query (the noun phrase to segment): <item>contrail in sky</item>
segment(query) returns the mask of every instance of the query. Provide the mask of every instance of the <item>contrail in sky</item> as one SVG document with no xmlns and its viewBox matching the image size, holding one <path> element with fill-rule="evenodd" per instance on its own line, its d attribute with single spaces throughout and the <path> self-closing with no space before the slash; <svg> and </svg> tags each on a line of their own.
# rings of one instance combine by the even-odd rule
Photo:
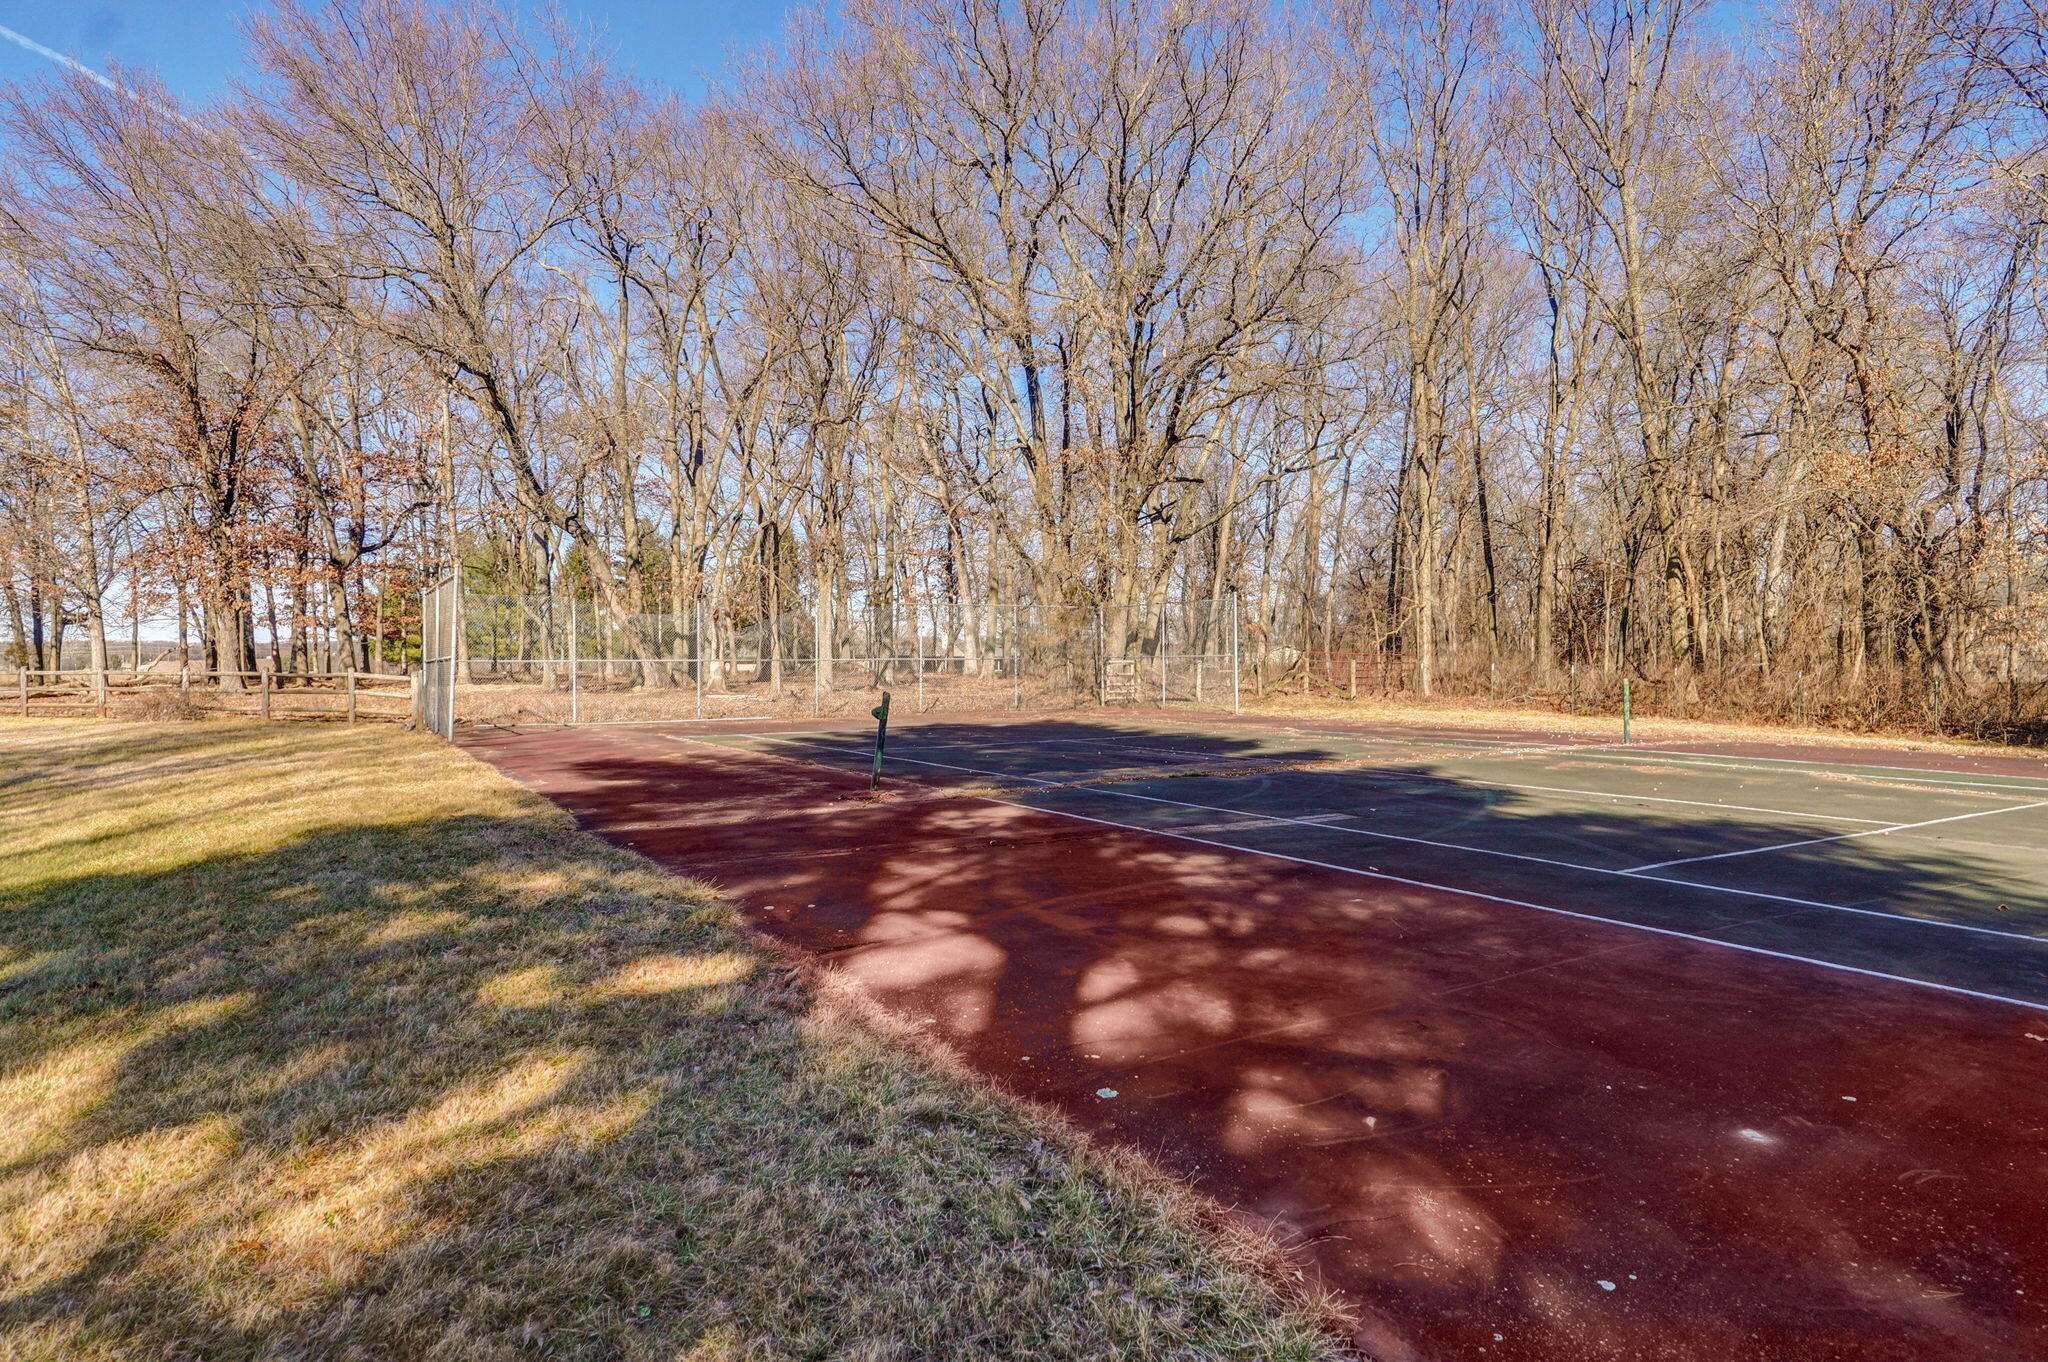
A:
<svg viewBox="0 0 2048 1362">
<path fill-rule="evenodd" d="M 46 46 L 22 34 L 4 26 L 0 26 L 0 37 L 28 51 L 46 58 L 86 77 L 108 90 L 195 128 L 200 128 L 200 124 L 177 110 L 165 107 L 125 87 L 71 56 Z"/>
<path fill-rule="evenodd" d="M 109 90 L 133 98 L 132 93 L 90 67 L 68 55 L 43 45 L 5 26 L 0 26 L 0 36 L 24 49 L 53 61 L 86 76 Z"/>
</svg>

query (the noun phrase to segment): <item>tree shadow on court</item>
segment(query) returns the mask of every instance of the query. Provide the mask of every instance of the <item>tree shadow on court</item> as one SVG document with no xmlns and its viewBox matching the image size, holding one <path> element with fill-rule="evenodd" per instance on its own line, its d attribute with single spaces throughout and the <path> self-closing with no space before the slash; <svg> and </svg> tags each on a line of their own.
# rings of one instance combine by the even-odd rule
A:
<svg viewBox="0 0 2048 1362">
<path fill-rule="evenodd" d="M 647 758 L 628 746 L 569 763 L 560 799 L 623 843 L 729 887 L 765 931 L 817 954 L 1002 1085 L 1142 1149 L 1274 1231 L 1366 1309 L 1360 1343 L 1392 1355 L 1476 1348 L 1508 1329 L 1530 1355 L 1633 1356 L 1649 1337 L 1667 1357 L 1758 1356 L 1823 1337 L 1841 1355 L 2019 1356 L 2042 1307 L 2011 1289 L 2048 1254 L 2048 1202 L 2025 1170 L 2048 1106 L 2012 1033 L 2025 1011 L 1850 972 L 1875 971 L 2048 1000 L 2048 946 L 1897 918 L 1839 912 L 1823 902 L 2038 930 L 2048 903 L 2007 852 L 1962 844 L 1836 837 L 1843 824 L 1780 814 L 1567 807 L 1417 763 L 1396 772 L 1302 770 L 1333 751 L 1174 735 L 1211 765 L 1257 758 L 1270 773 L 1004 794 L 1004 802 L 919 792 L 1001 773 L 1060 778 L 1045 752 L 1117 730 L 1065 723 L 1005 727 L 990 736 L 922 727 L 898 750 L 977 769 L 923 776 L 896 800 L 863 802 L 840 744 L 813 736 L 777 740 L 813 765 L 693 749 Z M 1611 874 L 1620 867 L 1783 842 L 1752 883 L 1718 869 L 1720 889 Z"/>
<path fill-rule="evenodd" d="M 1275 1320 L 1247 1277 L 1224 1274 L 1191 1237 L 976 1096 L 832 1014 L 740 933 L 710 896 L 570 835 L 557 818 L 474 816 L 315 831 L 258 853 L 204 856 L 165 870 L 55 876 L 0 896 L 0 1351 L 11 1357 L 974 1357 L 1134 1355 L 1156 1331 L 1239 1355 L 1311 1356 L 1308 1328 Z"/>
</svg>

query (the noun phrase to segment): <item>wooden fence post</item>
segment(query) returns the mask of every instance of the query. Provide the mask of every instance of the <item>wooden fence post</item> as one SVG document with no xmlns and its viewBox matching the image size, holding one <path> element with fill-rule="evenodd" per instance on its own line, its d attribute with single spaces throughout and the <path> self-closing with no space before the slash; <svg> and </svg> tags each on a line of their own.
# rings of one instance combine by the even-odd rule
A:
<svg viewBox="0 0 2048 1362">
<path fill-rule="evenodd" d="M 17 670 L 17 679 L 21 715 L 26 718 L 29 714 L 29 693 L 28 672 L 24 662 Z"/>
<path fill-rule="evenodd" d="M 259 707 L 260 717 L 266 720 L 271 719 L 271 674 L 267 672 L 259 672 Z"/>
<path fill-rule="evenodd" d="M 357 675 L 352 671 L 347 674 L 346 683 L 346 703 L 347 723 L 353 726 L 357 721 Z"/>
</svg>

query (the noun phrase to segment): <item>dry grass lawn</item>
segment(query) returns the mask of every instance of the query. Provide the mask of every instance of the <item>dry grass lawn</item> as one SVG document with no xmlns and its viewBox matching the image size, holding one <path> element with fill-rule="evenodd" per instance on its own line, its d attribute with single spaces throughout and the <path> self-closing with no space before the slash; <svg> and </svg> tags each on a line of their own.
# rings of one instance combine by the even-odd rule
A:
<svg viewBox="0 0 2048 1362">
<path fill-rule="evenodd" d="M 1487 705 L 1458 697 L 1435 701 L 1414 698 L 1361 697 L 1357 702 L 1338 697 L 1285 695 L 1277 693 L 1244 702 L 1244 714 L 1278 720 L 1315 719 L 1544 732 L 1618 743 L 1621 719 L 1614 715 L 1580 715 L 1545 709 Z M 1640 743 L 1675 741 L 1764 741 L 1899 750 L 2030 754 L 2039 749 L 1991 742 L 1822 728 L 1639 716 L 1632 723 L 1633 739 Z"/>
<path fill-rule="evenodd" d="M 1333 1345 L 1263 1283 L 1255 1247 L 1115 1157 L 1071 1150 L 1039 1123 L 984 1095 L 776 963 L 711 896 L 579 833 L 548 806 L 434 741 L 380 728 L 0 720 L 0 1359 L 610 1359 L 1319 1358 Z"/>
</svg>

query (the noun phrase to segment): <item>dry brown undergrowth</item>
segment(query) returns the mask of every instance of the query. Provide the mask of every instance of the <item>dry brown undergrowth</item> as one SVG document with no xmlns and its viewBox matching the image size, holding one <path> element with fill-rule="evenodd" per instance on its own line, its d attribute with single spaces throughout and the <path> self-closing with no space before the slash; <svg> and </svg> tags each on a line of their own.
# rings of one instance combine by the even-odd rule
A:
<svg viewBox="0 0 2048 1362">
<path fill-rule="evenodd" d="M 1618 742 L 1621 720 L 1613 715 L 1574 715 L 1547 710 L 1489 706 L 1458 699 L 1428 700 L 1363 698 L 1357 701 L 1275 694 L 1244 703 L 1245 714 L 1279 719 L 1302 718 L 1444 727 L 1469 726 L 1485 729 L 1543 732 Z M 1758 741 L 1884 749 L 1949 751 L 1961 754 L 1982 753 L 2035 754 L 2040 749 L 1966 740 L 1721 721 L 1654 717 L 1634 720 L 1633 739 L 1640 743 L 1687 740 Z"/>
<path fill-rule="evenodd" d="M 1191 1198 L 1163 1195 L 1126 1161 L 1071 1152 L 1039 1126 L 889 1039 L 775 963 L 708 894 L 582 835 L 545 805 L 437 743 L 388 729 L 0 721 L 0 1358 L 834 1359 L 1322 1357 L 1332 1345 L 1260 1284 L 1253 1244 L 1205 1223 Z"/>
</svg>

